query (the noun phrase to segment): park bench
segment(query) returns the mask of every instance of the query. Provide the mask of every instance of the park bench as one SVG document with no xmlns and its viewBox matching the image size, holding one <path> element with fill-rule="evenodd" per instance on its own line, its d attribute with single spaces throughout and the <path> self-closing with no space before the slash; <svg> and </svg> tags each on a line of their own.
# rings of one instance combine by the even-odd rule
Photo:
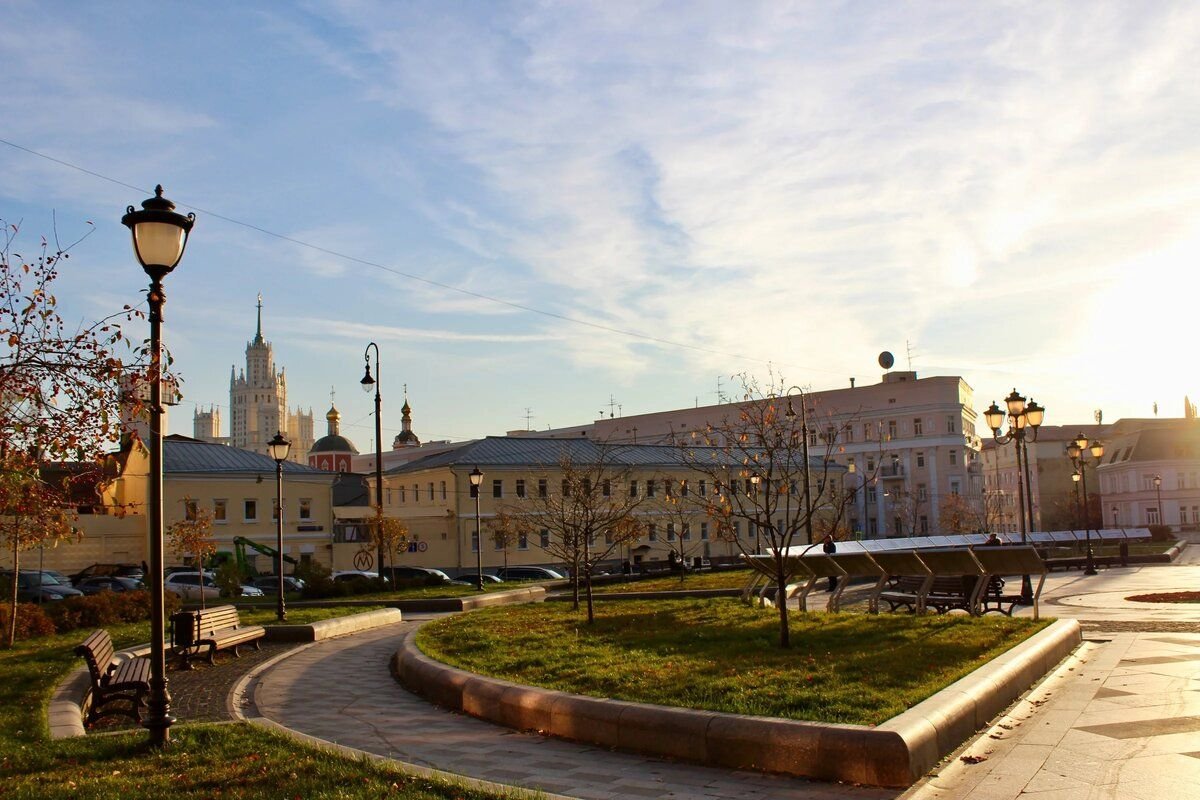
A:
<svg viewBox="0 0 1200 800">
<path fill-rule="evenodd" d="M 844 572 L 845 578 L 839 581 L 837 587 L 829 600 L 828 609 L 832 612 L 839 612 L 842 595 L 852 580 L 859 578 L 874 579 L 874 585 L 868 593 L 868 613 L 878 613 L 878 596 L 886 583 L 887 573 L 868 552 L 847 552 L 830 554 L 825 556 Z"/>
<path fill-rule="evenodd" d="M 127 715 L 140 722 L 140 714 L 149 691 L 150 661 L 144 658 L 134 658 L 114 663 L 114 649 L 111 637 L 106 630 L 101 629 L 95 631 L 82 643 L 75 648 L 75 653 L 86 660 L 90 677 L 90 702 L 88 706 L 87 724 L 91 725 L 99 718 L 115 714 Z"/>
<path fill-rule="evenodd" d="M 915 613 L 923 613 L 925 609 L 925 600 L 933 582 L 934 574 L 914 550 L 896 551 L 873 552 L 872 557 L 889 579 L 877 586 L 874 606 L 878 610 L 880 601 L 889 602 L 891 612 L 895 610 L 902 604 Z"/>
<path fill-rule="evenodd" d="M 1042 559 L 1033 545 L 1009 545 L 1000 547 L 977 546 L 972 552 L 990 578 L 1032 575 L 1040 576 L 1032 596 L 1035 620 L 1039 619 L 1039 600 L 1048 570 L 1047 565 Z M 1015 605 L 1020 598 L 1019 594 L 1004 594 L 1002 591 L 994 595 L 989 591 L 984 599 L 983 608 L 984 612 L 995 610 L 1010 616 Z M 1009 604 L 1006 612 L 1002 607 L 1005 603 Z"/>
<path fill-rule="evenodd" d="M 191 657 L 207 649 L 206 659 L 213 665 L 216 651 L 231 649 L 235 657 L 241 657 L 237 649 L 242 645 L 254 643 L 255 649 L 260 649 L 261 640 L 265 635 L 265 628 L 259 625 L 243 626 L 239 620 L 237 607 L 225 605 L 206 609 L 180 612 L 172 616 L 172 649 L 181 656 L 181 668 L 189 670 Z"/>
</svg>

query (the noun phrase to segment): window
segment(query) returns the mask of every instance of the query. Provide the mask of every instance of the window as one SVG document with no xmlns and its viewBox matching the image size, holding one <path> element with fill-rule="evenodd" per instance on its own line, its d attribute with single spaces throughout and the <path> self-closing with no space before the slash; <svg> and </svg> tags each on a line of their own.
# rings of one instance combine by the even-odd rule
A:
<svg viewBox="0 0 1200 800">
<path fill-rule="evenodd" d="M 668 478 L 663 480 L 664 493 L 666 497 L 670 498 L 674 496 L 674 481 Z"/>
<path fill-rule="evenodd" d="M 472 552 L 478 552 L 480 543 L 479 538 L 479 533 L 475 531 L 471 531 L 471 548 Z"/>
<path fill-rule="evenodd" d="M 950 465 L 958 465 L 958 451 L 955 449 L 950 449 L 949 452 L 949 461 Z"/>
<path fill-rule="evenodd" d="M 515 493 L 518 498 L 526 498 L 526 488 L 524 479 L 516 479 Z"/>
<path fill-rule="evenodd" d="M 611 482 L 607 479 L 602 480 L 601 490 L 602 496 L 607 497 L 611 497 Z"/>
<path fill-rule="evenodd" d="M 703 497 L 707 496 L 707 487 L 705 479 L 700 479 L 698 483 L 698 492 L 699 496 Z"/>
<path fill-rule="evenodd" d="M 864 441 L 870 441 L 872 438 L 872 433 L 873 427 L 871 423 L 864 423 L 863 428 L 863 433 Z"/>
<path fill-rule="evenodd" d="M 950 480 L 950 493 L 955 496 L 960 495 L 960 482 L 957 480 Z"/>
<path fill-rule="evenodd" d="M 415 483 L 412 486 L 412 492 L 414 499 L 414 503 L 419 502 L 419 485 Z"/>
<path fill-rule="evenodd" d="M 816 430 L 812 430 L 814 431 L 809 432 L 808 439 L 809 437 L 809 446 L 816 446 L 818 443 L 818 436 Z"/>
<path fill-rule="evenodd" d="M 675 541 L 675 527 L 674 523 L 667 523 L 666 532 L 667 530 L 667 541 L 671 542 Z"/>
<path fill-rule="evenodd" d="M 1143 474 L 1142 479 L 1143 489 L 1153 491 L 1155 488 L 1153 480 L 1154 476 L 1149 474 Z"/>
<path fill-rule="evenodd" d="M 913 423 L 913 434 L 918 437 L 923 435 L 923 422 L 921 418 L 914 418 Z"/>
<path fill-rule="evenodd" d="M 302 520 L 312 520 L 312 498 L 301 498 L 299 502 L 299 518 Z"/>
<path fill-rule="evenodd" d="M 445 481 L 440 481 L 440 496 L 443 501 L 447 500 L 447 485 Z"/>
<path fill-rule="evenodd" d="M 923 501 L 927 500 L 927 488 L 926 484 L 918 484 L 917 489 L 917 497 L 918 501 Z"/>
<path fill-rule="evenodd" d="M 681 480 L 679 485 L 680 487 L 680 493 L 683 498 L 689 496 L 689 486 L 687 480 Z"/>
<path fill-rule="evenodd" d="M 1181 473 L 1177 473 L 1177 489 L 1182 489 L 1186 488 L 1185 474 Z"/>
<path fill-rule="evenodd" d="M 538 497 L 544 498 L 548 496 L 548 484 L 547 479 L 543 478 L 538 480 Z"/>
<path fill-rule="evenodd" d="M 928 516 L 922 515 L 919 520 L 920 526 L 920 532 L 923 534 L 929 534 L 929 523 Z"/>
<path fill-rule="evenodd" d="M 277 501 L 273 499 L 271 502 L 272 508 L 272 520 L 279 520 L 279 505 Z"/>
<path fill-rule="evenodd" d="M 519 533 L 517 541 L 517 550 L 528 550 L 528 537 L 526 533 Z"/>
<path fill-rule="evenodd" d="M 919 468 L 923 468 L 925 465 L 925 457 L 923 452 L 916 452 L 916 466 Z"/>
<path fill-rule="evenodd" d="M 223 499 L 215 499 L 214 501 L 213 516 L 214 523 L 223 524 L 227 522 L 227 500 Z"/>
<path fill-rule="evenodd" d="M 563 478 L 561 482 L 561 495 L 564 497 L 569 497 L 571 493 L 570 490 L 570 485 L 568 479 Z"/>
<path fill-rule="evenodd" d="M 735 538 L 740 536 L 741 528 L 740 521 L 734 521 L 732 524 L 732 533 Z"/>
<path fill-rule="evenodd" d="M 503 479 L 494 479 L 492 485 L 492 494 L 493 498 L 503 498 Z"/>
<path fill-rule="evenodd" d="M 700 522 L 700 539 L 705 541 L 709 540 L 710 535 L 709 532 L 709 523 L 705 522 Z"/>
<path fill-rule="evenodd" d="M 503 550 L 507 541 L 504 537 L 494 537 L 493 540 L 494 545 L 494 549 L 497 551 Z"/>
<path fill-rule="evenodd" d="M 825 434 L 825 441 L 829 443 L 837 441 L 837 431 L 835 426 L 831 425 L 826 427 Z"/>
<path fill-rule="evenodd" d="M 393 501 L 392 496 L 392 488 L 385 488 L 385 505 L 392 505 Z"/>
<path fill-rule="evenodd" d="M 399 486 L 399 503 L 406 503 L 406 486 Z"/>
<path fill-rule="evenodd" d="M 894 532 L 899 536 L 903 536 L 903 523 L 901 517 L 895 515 L 893 522 L 894 523 L 893 528 Z"/>
<path fill-rule="evenodd" d="M 866 495 L 867 501 L 873 503 L 877 501 L 877 490 L 875 486 L 869 486 L 866 491 Z"/>
<path fill-rule="evenodd" d="M 867 463 L 867 471 L 872 473 L 875 469 L 875 462 L 873 458 L 868 458 Z"/>
<path fill-rule="evenodd" d="M 248 499 L 244 501 L 244 521 L 249 522 L 257 521 L 257 501 L 252 499 Z"/>
<path fill-rule="evenodd" d="M 1200 506 L 1192 506 L 1192 522 L 1195 524 L 1200 522 Z"/>
<path fill-rule="evenodd" d="M 198 507 L 196 501 L 187 498 L 184 502 L 185 519 L 192 521 L 196 520 L 198 516 Z"/>
<path fill-rule="evenodd" d="M 646 481 L 646 497 L 655 497 L 655 482 L 652 478 Z"/>
<path fill-rule="evenodd" d="M 629 487 L 629 497 L 638 497 L 638 480 L 631 480 Z"/>
<path fill-rule="evenodd" d="M 654 542 L 658 540 L 657 525 L 654 523 L 650 523 L 648 526 L 648 535 L 649 541 Z"/>
<path fill-rule="evenodd" d="M 897 424 L 895 420 L 890 420 L 887 422 L 888 436 L 889 440 L 893 440 L 897 438 Z"/>
<path fill-rule="evenodd" d="M 1148 524 L 1153 525 L 1159 524 L 1160 516 L 1158 507 L 1147 507 L 1147 520 Z"/>
<path fill-rule="evenodd" d="M 543 548 L 548 548 L 550 544 L 550 537 L 548 529 L 542 529 L 539 531 L 540 545 Z"/>
<path fill-rule="evenodd" d="M 681 530 L 681 538 L 683 541 L 687 541 L 691 539 L 691 532 L 690 523 L 683 523 Z"/>
<path fill-rule="evenodd" d="M 434 488 L 434 483 L 432 482 L 427 483 L 428 498 L 431 502 L 435 499 Z"/>
<path fill-rule="evenodd" d="M 946 419 L 947 423 L 947 432 L 952 434 L 956 432 L 955 415 L 947 415 Z"/>
</svg>

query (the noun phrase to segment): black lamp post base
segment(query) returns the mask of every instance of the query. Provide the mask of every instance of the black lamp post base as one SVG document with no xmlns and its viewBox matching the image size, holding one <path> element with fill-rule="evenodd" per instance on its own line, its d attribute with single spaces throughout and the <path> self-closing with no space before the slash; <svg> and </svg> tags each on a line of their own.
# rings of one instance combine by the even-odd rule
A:
<svg viewBox="0 0 1200 800">
<path fill-rule="evenodd" d="M 152 747 L 162 747 L 169 744 L 169 728 L 178 720 L 169 714 L 164 717 L 150 718 L 143 720 L 142 727 L 146 728 L 150 733 L 150 743 Z"/>
<path fill-rule="evenodd" d="M 1019 605 L 1026 606 L 1033 606 L 1033 592 L 1031 578 L 1028 574 L 1022 577 L 1022 584 Z"/>
</svg>

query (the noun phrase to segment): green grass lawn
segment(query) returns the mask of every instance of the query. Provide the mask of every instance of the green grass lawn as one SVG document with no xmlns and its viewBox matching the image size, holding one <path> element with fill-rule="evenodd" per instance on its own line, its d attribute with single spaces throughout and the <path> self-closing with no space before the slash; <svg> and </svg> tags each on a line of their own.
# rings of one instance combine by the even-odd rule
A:
<svg viewBox="0 0 1200 800">
<path fill-rule="evenodd" d="M 603 605 L 593 627 L 565 604 L 538 604 L 488 609 L 429 623 L 418 634 L 418 646 L 432 658 L 476 672 L 521 683 L 587 695 L 689 708 L 815 721 L 875 725 L 887 720 L 967 674 L 1049 623 L 1022 619 L 931 616 L 808 613 L 791 616 L 792 649 L 778 648 L 778 617 L 774 610 L 748 607 L 731 598 L 713 599 L 635 601 Z"/>
<path fill-rule="evenodd" d="M 475 791 L 458 785 L 411 776 L 388 766 L 336 756 L 246 724 L 206 725 L 177 725 L 171 729 L 172 744 L 163 751 L 148 751 L 145 731 L 49 741 L 44 708 L 56 684 L 71 670 L 84 662 L 71 652 L 88 631 L 77 632 L 25 642 L 11 649 L 0 649 L 0 798 L 84 798 L 136 800 L 155 798 L 398 798 L 404 800 L 493 800 L 506 795 Z M 148 640 L 147 623 L 113 626 L 109 630 L 119 648 Z M 336 609 L 304 609 L 303 612 L 326 613 Z"/>
<path fill-rule="evenodd" d="M 629 592 L 639 592 L 713 589 L 741 589 L 748 581 L 751 574 L 749 570 L 737 570 L 691 573 L 686 574 L 682 583 L 677 574 L 609 583 L 592 587 L 594 594 Z"/>
</svg>

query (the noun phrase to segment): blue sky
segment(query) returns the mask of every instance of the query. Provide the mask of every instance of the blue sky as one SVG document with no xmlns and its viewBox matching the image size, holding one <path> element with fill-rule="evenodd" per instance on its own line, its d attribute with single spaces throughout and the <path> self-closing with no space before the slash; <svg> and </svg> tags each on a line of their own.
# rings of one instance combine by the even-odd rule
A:
<svg viewBox="0 0 1200 800">
<path fill-rule="evenodd" d="M 1200 380 L 1191 364 L 1200 238 L 1200 7 L 1193 3 L 593 3 L 97 3 L 9 2 L 0 35 L 6 77 L 0 138 L 138 188 L 132 189 L 0 144 L 0 219 L 22 222 L 27 242 L 56 227 L 65 240 L 96 227 L 76 252 L 58 287 L 68 314 L 90 319 L 137 300 L 145 284 L 118 218 L 156 184 L 199 217 L 183 265 L 168 279 L 167 338 L 185 380 L 186 403 L 172 412 L 171 430 L 190 434 L 192 405 L 227 404 L 229 373 L 254 331 L 255 295 L 265 295 L 264 329 L 288 375 L 289 401 L 323 414 L 334 386 L 346 433 L 364 450 L 371 448 L 370 398 L 357 389 L 367 340 L 382 347 L 385 441 L 398 431 L 402 385 L 407 384 L 422 438 L 466 438 L 524 427 L 527 407 L 535 429 L 589 422 L 614 398 L 625 415 L 712 402 L 734 373 L 776 374 L 816 390 L 878 380 L 877 353 L 889 349 L 923 375 L 962 374 L 975 389 L 978 410 L 1016 386 L 1048 407 L 1051 425 L 1152 414 L 1180 415 L 1184 394 L 1200 398 Z"/>
</svg>

